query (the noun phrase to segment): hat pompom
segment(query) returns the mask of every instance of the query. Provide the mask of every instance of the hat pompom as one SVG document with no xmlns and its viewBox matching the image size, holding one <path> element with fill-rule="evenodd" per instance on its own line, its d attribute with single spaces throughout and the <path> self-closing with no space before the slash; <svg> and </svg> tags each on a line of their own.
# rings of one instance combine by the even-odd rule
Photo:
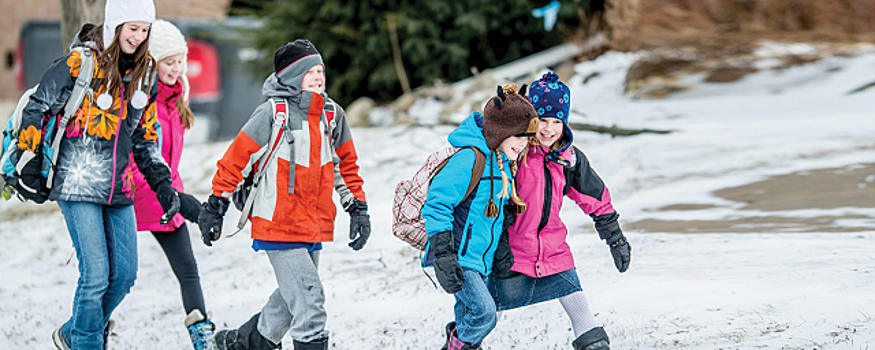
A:
<svg viewBox="0 0 875 350">
<path fill-rule="evenodd" d="M 550 71 L 552 72 L 545 73 L 542 77 L 542 80 L 548 82 L 555 82 L 559 80 L 559 75 L 554 72 Z"/>
</svg>

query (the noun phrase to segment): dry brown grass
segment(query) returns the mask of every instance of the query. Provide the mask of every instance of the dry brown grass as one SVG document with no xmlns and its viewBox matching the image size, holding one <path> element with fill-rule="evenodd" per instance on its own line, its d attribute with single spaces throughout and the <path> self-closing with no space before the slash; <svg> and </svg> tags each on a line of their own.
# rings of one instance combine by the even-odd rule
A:
<svg viewBox="0 0 875 350">
<path fill-rule="evenodd" d="M 604 16 L 611 49 L 625 51 L 660 48 L 692 47 L 704 55 L 721 55 L 725 51 L 742 50 L 756 40 L 767 39 L 780 41 L 849 43 L 854 42 L 875 42 L 875 0 L 833 0 L 825 1 L 803 0 L 611 0 L 608 9 Z"/>
</svg>

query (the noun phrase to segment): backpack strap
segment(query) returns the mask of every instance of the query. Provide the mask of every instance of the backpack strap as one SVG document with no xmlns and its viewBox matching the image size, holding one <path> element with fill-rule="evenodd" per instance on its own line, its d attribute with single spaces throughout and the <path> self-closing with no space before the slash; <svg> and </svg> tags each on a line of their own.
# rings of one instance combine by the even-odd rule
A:
<svg viewBox="0 0 875 350">
<path fill-rule="evenodd" d="M 54 175 L 61 141 L 69 120 L 78 110 L 82 103 L 85 97 L 90 91 L 90 87 L 94 72 L 95 60 L 91 49 L 82 47 L 77 47 L 73 50 L 80 54 L 80 65 L 79 74 L 74 84 L 73 89 L 64 109 L 64 113 L 60 120 L 58 127 L 52 136 L 51 145 L 53 152 L 46 183 L 48 189 L 52 189 Z"/>
<path fill-rule="evenodd" d="M 461 149 L 472 149 L 475 153 L 475 162 L 472 171 L 472 175 L 465 195 L 462 199 L 463 202 L 473 191 L 479 183 L 485 168 L 486 158 L 485 154 L 482 151 L 475 147 L 470 146 L 466 146 Z M 432 173 L 436 174 L 442 170 L 447 164 L 452 156 L 450 156 L 442 161 L 435 169 Z"/>
<path fill-rule="evenodd" d="M 238 230 L 228 236 L 230 237 L 235 235 L 242 230 L 249 219 L 249 215 L 251 212 L 257 192 L 256 190 L 266 167 L 278 147 L 279 143 L 284 137 L 283 133 L 287 130 L 285 128 L 288 112 L 288 104 L 284 98 L 275 97 L 269 99 L 272 107 L 273 121 L 271 135 L 271 139 L 263 148 L 265 151 L 256 163 L 256 172 L 253 178 L 252 188 L 247 198 L 239 220 L 237 225 Z"/>
</svg>

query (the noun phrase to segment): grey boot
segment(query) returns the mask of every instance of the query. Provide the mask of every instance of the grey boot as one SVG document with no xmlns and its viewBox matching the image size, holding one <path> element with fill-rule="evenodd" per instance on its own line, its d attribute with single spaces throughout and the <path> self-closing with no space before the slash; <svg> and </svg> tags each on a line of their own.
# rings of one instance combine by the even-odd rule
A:
<svg viewBox="0 0 875 350">
<path fill-rule="evenodd" d="M 257 313 L 249 320 L 237 329 L 229 330 L 221 330 L 215 333 L 214 337 L 215 345 L 217 350 L 272 350 L 281 349 L 281 344 L 275 344 L 261 335 L 257 330 L 257 326 L 261 313 Z"/>
<path fill-rule="evenodd" d="M 572 344 L 574 350 L 610 350 L 608 336 L 602 327 L 596 327 L 580 335 Z"/>
<path fill-rule="evenodd" d="M 328 350 L 328 338 L 324 338 L 322 339 L 306 343 L 297 341 L 293 341 L 294 346 L 294 350 Z"/>
</svg>

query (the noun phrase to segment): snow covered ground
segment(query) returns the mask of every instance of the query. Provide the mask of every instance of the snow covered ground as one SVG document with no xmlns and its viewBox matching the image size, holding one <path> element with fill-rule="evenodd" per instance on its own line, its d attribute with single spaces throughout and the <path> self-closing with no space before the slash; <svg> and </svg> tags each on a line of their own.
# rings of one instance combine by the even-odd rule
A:
<svg viewBox="0 0 875 350">
<path fill-rule="evenodd" d="M 875 197 L 870 206 L 829 209 L 781 210 L 778 215 L 800 219 L 824 215 L 853 215 L 834 224 L 871 229 L 847 233 L 777 232 L 766 226 L 754 226 L 751 233 L 681 234 L 625 230 L 634 250 L 631 270 L 621 275 L 614 268 L 607 248 L 597 237 L 588 218 L 567 201 L 563 213 L 582 283 L 597 320 L 606 326 L 614 349 L 875 349 Z M 632 128 L 675 129 L 668 135 L 647 134 L 622 138 L 584 132 L 575 133 L 575 144 L 585 151 L 610 188 L 623 223 L 655 218 L 682 220 L 745 218 L 766 214 L 713 195 L 712 191 L 758 181 L 774 175 L 824 168 L 850 168 L 875 162 L 875 87 L 853 95 L 848 92 L 875 80 L 875 47 L 862 47 L 860 53 L 778 71 L 766 69 L 731 84 L 697 83 L 698 88 L 663 100 L 632 100 L 622 95 L 624 72 L 635 59 L 633 54 L 609 53 L 592 62 L 580 63 L 571 82 L 575 121 Z M 348 218 L 342 211 L 337 217 L 337 243 L 325 245 L 320 270 L 327 292 L 328 325 L 334 349 L 436 349 L 442 345 L 443 325 L 452 318 L 453 297 L 433 288 L 417 263 L 418 253 L 392 236 L 390 208 L 395 182 L 412 175 L 428 154 L 444 145 L 450 126 L 358 129 L 354 132 L 373 221 L 373 236 L 364 251 L 354 252 L 346 246 Z M 77 275 L 77 263 L 60 213 L 53 204 L 40 206 L 10 202 L 0 204 L 0 281 L 0 349 L 51 349 L 50 332 L 69 317 Z M 138 283 L 113 316 L 118 324 L 111 349 L 184 349 L 188 347 L 178 286 L 158 245 L 149 233 L 141 233 Z M 220 328 L 237 326 L 259 310 L 276 284 L 265 255 L 249 249 L 248 230 L 207 247 L 199 243 L 196 226 L 190 225 L 208 306 Z M 557 302 L 550 302 L 504 313 L 495 331 L 484 342 L 485 349 L 571 349 L 570 322 Z M 184 180 L 189 191 L 205 199 L 215 164 L 228 143 L 192 145 L 184 151 Z M 774 50 L 804 50 L 806 46 L 771 45 L 762 50 L 765 69 Z M 687 211 L 657 209 L 678 203 L 705 205 L 704 209 Z M 226 219 L 225 234 L 232 232 L 238 215 L 233 209 Z M 860 180 L 859 189 L 875 186 L 875 175 Z M 584 84 L 583 78 L 596 71 L 601 74 Z"/>
</svg>

